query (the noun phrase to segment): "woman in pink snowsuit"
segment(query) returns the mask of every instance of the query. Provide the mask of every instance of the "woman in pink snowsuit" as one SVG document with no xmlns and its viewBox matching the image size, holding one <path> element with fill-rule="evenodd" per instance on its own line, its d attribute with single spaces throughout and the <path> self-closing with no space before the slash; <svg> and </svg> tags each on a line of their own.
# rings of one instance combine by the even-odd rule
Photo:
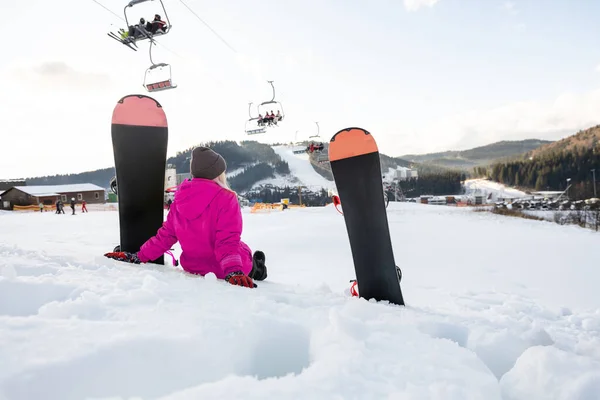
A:
<svg viewBox="0 0 600 400">
<path fill-rule="evenodd" d="M 182 268 L 187 272 L 203 275 L 212 272 L 219 279 L 224 279 L 232 284 L 249 287 L 255 287 L 252 279 L 263 280 L 267 277 L 264 252 L 256 251 L 253 256 L 251 250 L 241 239 L 243 225 L 241 212 L 236 193 L 231 190 L 227 184 L 225 175 L 226 165 L 225 160 L 217 153 L 207 147 L 198 147 L 193 150 L 190 165 L 192 178 L 183 182 L 178 188 L 166 220 L 155 236 L 146 241 L 137 253 L 107 253 L 106 257 L 137 263 L 144 263 L 157 259 L 179 241 L 182 251 L 180 260 Z"/>
</svg>

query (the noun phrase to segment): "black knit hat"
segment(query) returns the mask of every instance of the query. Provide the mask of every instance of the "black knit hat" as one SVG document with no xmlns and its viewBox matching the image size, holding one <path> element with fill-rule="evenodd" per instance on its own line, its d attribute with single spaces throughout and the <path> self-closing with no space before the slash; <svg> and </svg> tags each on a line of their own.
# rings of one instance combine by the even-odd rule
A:
<svg viewBox="0 0 600 400">
<path fill-rule="evenodd" d="M 195 178 L 214 179 L 226 171 L 226 163 L 222 156 L 207 147 L 197 147 L 193 149 L 190 164 L 190 174 Z"/>
</svg>

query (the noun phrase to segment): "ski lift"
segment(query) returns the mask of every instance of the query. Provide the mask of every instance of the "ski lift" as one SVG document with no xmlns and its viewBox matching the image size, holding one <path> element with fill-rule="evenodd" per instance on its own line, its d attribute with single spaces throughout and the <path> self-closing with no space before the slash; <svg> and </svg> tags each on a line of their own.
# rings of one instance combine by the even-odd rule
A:
<svg viewBox="0 0 600 400">
<path fill-rule="evenodd" d="M 170 65 L 165 63 L 160 63 L 158 64 L 154 64 L 146 70 L 144 77 L 144 86 L 148 92 L 157 92 L 176 88 L 177 86 L 172 83 L 172 74 Z M 159 73 L 164 69 L 168 70 L 168 74 L 163 74 Z M 160 79 L 156 79 L 157 72 L 154 71 L 159 71 L 158 74 L 160 77 Z"/>
<path fill-rule="evenodd" d="M 261 134 L 266 132 L 266 127 L 259 125 L 258 122 L 261 119 L 258 117 L 252 117 L 251 112 L 251 107 L 253 103 L 251 101 L 249 104 L 248 115 L 249 113 L 249 118 L 246 122 L 245 127 L 245 133 L 249 135 L 257 134 Z"/>
<path fill-rule="evenodd" d="M 124 13 L 126 28 L 124 29 L 119 29 L 118 34 L 112 32 L 108 32 L 108 36 L 120 42 L 136 52 L 137 50 L 137 41 L 148 39 L 152 42 L 156 36 L 162 36 L 170 32 L 172 27 L 166 10 L 162 0 L 156 0 L 160 2 L 166 20 L 164 25 L 161 29 L 152 29 L 148 31 L 145 25 L 143 26 L 139 23 L 135 25 L 130 25 L 127 13 L 127 9 L 132 7 L 138 4 L 150 1 L 157 1 L 155 0 L 131 0 L 124 8 Z M 130 27 L 134 28 L 133 35 L 130 35 Z M 155 16 L 160 16 L 159 14 L 155 14 Z"/>
<path fill-rule="evenodd" d="M 265 114 L 273 110 L 276 115 L 276 112 L 280 112 L 279 120 L 274 120 L 272 124 L 268 126 L 276 126 L 278 122 L 284 119 L 285 115 L 282 104 L 275 100 L 275 89 L 273 83 L 275 81 L 266 81 L 271 85 L 272 89 L 272 99 L 264 102 L 259 105 L 258 108 L 259 113 L 264 114 Z M 264 113 L 261 112 L 261 106 L 265 111 Z M 269 105 L 274 105 L 276 106 L 266 108 Z"/>
<path fill-rule="evenodd" d="M 309 136 L 309 139 L 321 138 L 320 133 L 319 123 L 317 122 L 315 122 L 315 123 L 317 127 L 317 131 L 316 135 Z"/>
<path fill-rule="evenodd" d="M 168 15 L 162 0 L 156 0 L 160 3 L 166 20 L 166 24 L 164 25 L 164 29 L 158 29 L 153 33 L 148 31 L 145 27 L 138 25 L 135 26 L 137 32 L 141 33 L 143 35 L 138 38 L 136 34 L 133 38 L 128 37 L 127 40 L 133 42 L 137 42 L 138 40 L 151 39 L 154 37 L 164 35 L 170 32 L 172 26 L 168 17 Z M 126 25 L 127 27 L 131 26 L 127 14 L 127 9 L 132 7 L 135 5 L 150 1 L 157 1 L 155 0 L 131 0 L 124 8 L 124 13 Z"/>
</svg>

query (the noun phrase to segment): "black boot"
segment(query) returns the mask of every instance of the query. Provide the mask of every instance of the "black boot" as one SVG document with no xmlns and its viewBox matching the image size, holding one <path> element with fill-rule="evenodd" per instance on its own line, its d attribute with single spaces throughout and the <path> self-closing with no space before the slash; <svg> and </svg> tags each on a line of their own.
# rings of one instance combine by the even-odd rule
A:
<svg viewBox="0 0 600 400">
<path fill-rule="evenodd" d="M 261 251 L 255 251 L 253 257 L 253 264 L 252 269 L 249 275 L 251 279 L 259 281 L 265 280 L 267 277 L 267 269 L 265 263 L 265 254 Z"/>
</svg>

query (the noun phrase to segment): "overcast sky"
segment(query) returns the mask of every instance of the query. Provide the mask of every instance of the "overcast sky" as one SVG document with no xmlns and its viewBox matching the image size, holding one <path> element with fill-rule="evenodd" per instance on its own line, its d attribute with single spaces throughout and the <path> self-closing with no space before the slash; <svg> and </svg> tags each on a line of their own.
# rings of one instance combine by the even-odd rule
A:
<svg viewBox="0 0 600 400">
<path fill-rule="evenodd" d="M 393 156 L 473 147 L 497 141 L 527 138 L 558 139 L 600 122 L 600 2 L 593 0 L 255 0 L 184 0 L 227 42 L 227 46 L 177 0 L 163 0 L 174 28 L 153 51 L 154 61 L 171 63 L 176 90 L 153 94 L 166 111 L 170 129 L 169 155 L 203 141 L 224 139 L 243 140 L 249 102 L 259 103 L 272 97 L 267 80 L 275 80 L 277 100 L 282 101 L 287 116 L 280 127 L 267 135 L 251 137 L 264 142 L 290 141 L 314 134 L 318 120 L 323 140 L 328 140 L 337 130 L 356 125 L 373 132 L 382 152 Z M 150 66 L 147 41 L 135 53 L 105 35 L 125 23 L 91 0 L 1 0 L 4 32 L 15 33 L 4 37 L 1 53 L 0 121 L 1 128 L 0 179 L 80 172 L 114 165 L 109 126 L 115 101 L 127 94 L 146 93 L 142 86 L 145 69 Z M 128 9 L 132 21 L 163 13 L 156 1 Z M 119 0 L 97 0 L 121 16 L 126 2 Z"/>
</svg>

